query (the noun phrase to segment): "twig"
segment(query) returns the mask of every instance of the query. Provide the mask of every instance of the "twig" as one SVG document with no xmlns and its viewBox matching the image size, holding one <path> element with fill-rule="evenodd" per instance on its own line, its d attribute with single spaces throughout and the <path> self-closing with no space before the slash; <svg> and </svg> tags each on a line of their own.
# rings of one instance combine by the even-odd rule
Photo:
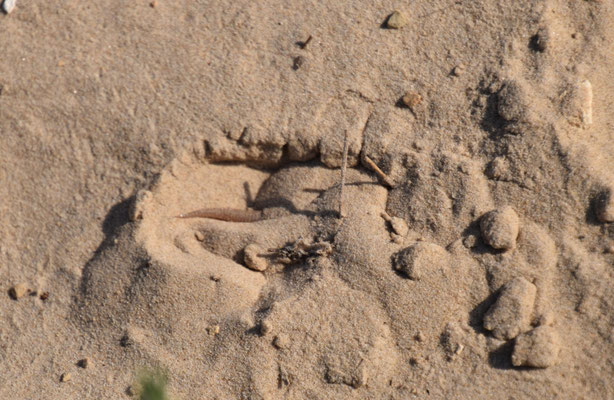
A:
<svg viewBox="0 0 614 400">
<path fill-rule="evenodd" d="M 298 45 L 301 49 L 305 49 L 308 44 L 309 44 L 312 39 L 312 35 L 308 35 L 310 36 L 303 42 L 299 42 L 297 43 Z"/>
<path fill-rule="evenodd" d="M 341 180 L 340 197 L 340 201 L 339 212 L 340 218 L 344 218 L 346 216 L 345 212 L 344 201 L 344 189 L 346 172 L 348 152 L 348 132 L 346 129 L 344 136 L 344 141 L 342 162 L 341 171 Z"/>
<path fill-rule="evenodd" d="M 384 183 L 391 188 L 395 187 L 394 183 L 368 156 L 365 156 L 365 161 L 369 166 L 378 176 L 381 180 Z"/>
</svg>

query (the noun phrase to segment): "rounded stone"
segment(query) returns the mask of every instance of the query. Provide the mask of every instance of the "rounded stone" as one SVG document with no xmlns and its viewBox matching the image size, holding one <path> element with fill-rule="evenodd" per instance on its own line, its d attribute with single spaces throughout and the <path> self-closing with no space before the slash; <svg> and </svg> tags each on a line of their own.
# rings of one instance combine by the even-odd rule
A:
<svg viewBox="0 0 614 400">
<path fill-rule="evenodd" d="M 481 218 L 480 223 L 481 233 L 484 240 L 487 244 L 496 249 L 503 250 L 508 250 L 515 247 L 519 231 L 519 218 L 515 211 L 510 206 L 505 207 L 493 210 L 487 213 Z"/>
<path fill-rule="evenodd" d="M 403 273 L 412 280 L 420 280 L 424 278 L 432 271 L 442 269 L 446 264 L 448 260 L 448 254 L 445 249 L 433 243 L 423 242 L 418 242 L 413 245 L 402 250 L 394 256 L 394 268 Z"/>
<path fill-rule="evenodd" d="M 244 261 L 246 266 L 251 269 L 257 271 L 265 271 L 268 267 L 268 262 L 265 257 L 260 256 L 265 252 L 263 248 L 256 244 L 250 244 L 244 248 Z"/>
</svg>

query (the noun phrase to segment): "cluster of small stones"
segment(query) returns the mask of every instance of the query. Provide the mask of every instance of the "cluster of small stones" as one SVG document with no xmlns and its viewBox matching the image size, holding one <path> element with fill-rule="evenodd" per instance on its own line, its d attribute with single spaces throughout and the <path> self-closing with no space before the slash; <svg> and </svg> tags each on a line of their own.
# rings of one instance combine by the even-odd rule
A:
<svg viewBox="0 0 614 400">
<path fill-rule="evenodd" d="M 537 291 L 536 286 L 523 277 L 517 277 L 504 284 L 497 299 L 484 316 L 483 325 L 486 330 L 491 331 L 494 337 L 501 340 L 515 340 L 512 362 L 513 366 L 523 366 L 537 368 L 546 368 L 556 363 L 559 352 L 559 339 L 553 328 L 548 324 L 552 321 L 540 321 L 540 325 L 532 329 L 531 325 Z M 487 212 L 480 220 L 480 226 L 482 237 L 485 243 L 498 250 L 507 251 L 515 249 L 520 227 L 518 215 L 511 207 L 507 206 Z"/>
</svg>

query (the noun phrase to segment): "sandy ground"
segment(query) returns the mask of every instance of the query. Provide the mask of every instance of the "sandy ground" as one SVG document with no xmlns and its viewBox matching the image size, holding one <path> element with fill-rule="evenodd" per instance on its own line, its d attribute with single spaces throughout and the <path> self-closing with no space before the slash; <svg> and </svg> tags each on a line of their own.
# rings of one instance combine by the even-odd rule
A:
<svg viewBox="0 0 614 400">
<path fill-rule="evenodd" d="M 117 1 L 99 2 L 19 0 L 12 13 L 0 15 L 0 258 L 0 397 L 16 399 L 125 399 L 143 366 L 166 371 L 172 399 L 614 399 L 614 117 L 611 111 L 614 101 L 614 8 L 610 1 L 308 1 Z M 345 133 L 349 164 L 343 195 L 345 217 L 339 218 L 341 167 Z M 203 208 L 220 219 L 174 217 Z M 374 173 L 367 158 L 383 169 L 389 183 Z"/>
</svg>

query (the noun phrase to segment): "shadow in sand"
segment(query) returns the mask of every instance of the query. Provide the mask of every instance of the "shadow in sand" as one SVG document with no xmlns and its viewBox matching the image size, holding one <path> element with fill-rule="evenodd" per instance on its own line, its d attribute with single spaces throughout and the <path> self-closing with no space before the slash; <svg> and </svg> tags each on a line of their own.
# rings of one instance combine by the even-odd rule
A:
<svg viewBox="0 0 614 400">
<path fill-rule="evenodd" d="M 85 295 L 86 289 L 88 282 L 92 276 L 94 265 L 94 261 L 100 257 L 107 249 L 116 245 L 117 240 L 120 236 L 123 227 L 130 222 L 130 211 L 136 199 L 135 195 L 131 197 L 123 200 L 112 206 L 103 221 L 102 226 L 102 230 L 104 234 L 104 238 L 92 256 L 84 266 L 79 290 L 81 295 Z"/>
<path fill-rule="evenodd" d="M 585 216 L 585 221 L 587 224 L 597 226 L 604 224 L 598 220 L 597 215 L 597 211 L 600 205 L 608 201 L 609 194 L 605 191 L 601 191 L 592 196 L 590 200 L 589 205 L 586 209 Z"/>
<path fill-rule="evenodd" d="M 488 310 L 496 301 L 500 293 L 497 291 L 488 296 L 488 297 L 481 302 L 469 312 L 469 325 L 476 333 L 485 335 L 490 334 L 487 330 L 483 328 L 483 318 L 485 314 Z"/>
<path fill-rule="evenodd" d="M 500 369 L 504 370 L 515 369 L 511 361 L 511 357 L 513 350 L 514 345 L 514 341 L 512 340 L 507 342 L 506 342 L 496 349 L 490 352 L 488 357 L 488 361 L 490 366 L 496 369 Z"/>
</svg>

